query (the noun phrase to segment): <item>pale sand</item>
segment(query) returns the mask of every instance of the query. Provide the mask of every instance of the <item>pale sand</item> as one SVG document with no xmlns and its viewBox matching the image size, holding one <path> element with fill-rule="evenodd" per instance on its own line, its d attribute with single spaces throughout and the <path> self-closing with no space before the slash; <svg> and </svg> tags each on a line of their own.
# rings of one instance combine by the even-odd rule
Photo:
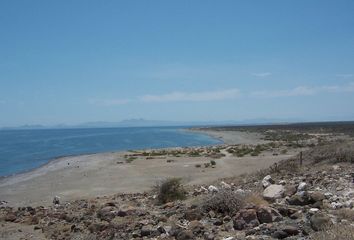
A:
<svg viewBox="0 0 354 240">
<path fill-rule="evenodd" d="M 230 145 L 235 144 L 262 144 L 267 142 L 269 141 L 262 140 L 262 134 L 254 132 L 236 131 L 218 131 L 210 129 L 201 129 L 203 130 L 196 129 L 192 129 L 188 131 L 199 133 L 202 133 L 211 136 L 211 137 L 219 139 L 225 143 Z"/>
<path fill-rule="evenodd" d="M 224 157 L 216 160 L 216 168 L 196 168 L 194 164 L 210 162 L 210 159 L 203 157 L 162 157 L 151 159 L 147 159 L 142 156 L 130 163 L 125 163 L 124 152 L 95 154 L 61 158 L 53 161 L 42 167 L 27 173 L 17 175 L 0 180 L 0 200 L 6 200 L 10 206 L 45 205 L 51 204 L 52 199 L 55 195 L 60 196 L 62 201 L 126 192 L 140 192 L 148 190 L 158 181 L 170 177 L 182 177 L 185 183 L 190 185 L 199 184 L 204 184 L 215 181 L 220 178 L 236 176 L 242 174 L 265 168 L 280 160 L 293 156 L 296 152 L 290 152 L 286 155 L 272 156 L 272 152 L 266 152 L 257 157 L 245 157 L 239 158 L 232 156 L 225 151 L 222 152 L 228 154 Z M 221 137 L 229 143 L 241 142 L 248 143 L 256 143 L 258 140 L 252 135 L 244 135 L 240 136 L 238 132 L 215 132 L 216 136 Z M 175 160 L 168 164 L 167 159 Z M 232 142 L 232 133 L 234 133 L 234 138 Z M 120 160 L 124 164 L 117 164 Z"/>
</svg>

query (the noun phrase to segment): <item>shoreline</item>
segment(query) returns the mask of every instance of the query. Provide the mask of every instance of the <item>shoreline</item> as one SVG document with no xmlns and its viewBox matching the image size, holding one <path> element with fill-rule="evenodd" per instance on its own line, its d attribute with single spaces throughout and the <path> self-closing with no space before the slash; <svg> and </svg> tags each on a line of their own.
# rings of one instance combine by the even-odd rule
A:
<svg viewBox="0 0 354 240">
<path fill-rule="evenodd" d="M 279 161 L 293 156 L 297 152 L 292 152 L 274 157 L 270 151 L 258 156 L 246 156 L 241 158 L 235 157 L 225 151 L 228 145 L 232 145 L 224 141 L 223 144 L 205 146 L 165 148 L 157 149 L 135 150 L 134 152 L 124 151 L 99 153 L 65 157 L 55 159 L 41 167 L 28 172 L 11 176 L 0 180 L 0 201 L 5 201 L 13 206 L 34 205 L 49 205 L 55 195 L 59 196 L 65 201 L 99 196 L 110 195 L 117 193 L 135 193 L 147 191 L 157 182 L 170 177 L 177 177 L 185 179 L 187 185 L 200 185 L 210 183 L 221 178 L 230 177 L 263 169 Z M 181 149 L 191 153 L 199 150 L 205 153 L 218 147 L 224 155 L 216 159 L 208 155 L 193 156 L 188 154 L 176 156 L 170 152 Z M 218 163 L 215 168 L 197 168 L 196 165 L 203 165 L 209 161 L 214 160 Z M 149 157 L 140 154 L 144 151 L 150 152 L 162 150 L 163 155 Z M 133 155 L 139 153 L 133 161 L 127 161 L 126 154 Z M 245 142 L 255 141 L 254 136 L 244 138 Z M 240 140 L 238 133 L 233 133 L 236 142 Z M 225 133 L 217 132 L 221 135 Z"/>
<path fill-rule="evenodd" d="M 156 150 L 165 149 L 165 150 L 177 148 L 190 148 L 201 147 L 216 146 L 222 144 L 227 144 L 221 139 L 217 137 L 211 135 L 207 133 L 203 133 L 203 131 L 194 131 L 193 132 L 191 128 L 180 128 L 182 129 L 178 129 L 178 131 L 191 132 L 196 133 L 194 134 L 204 135 L 219 141 L 222 143 L 203 145 L 197 145 L 172 147 L 150 148 L 137 149 L 115 150 L 109 151 L 95 152 L 89 153 L 75 154 L 61 155 L 47 160 L 47 162 L 36 167 L 8 175 L 0 176 L 0 187 L 2 181 L 8 178 L 16 177 L 19 176 L 33 172 L 50 164 L 56 161 L 60 160 L 64 158 L 73 157 L 88 156 L 97 154 L 116 153 L 123 153 L 131 151 L 137 151 Z"/>
</svg>

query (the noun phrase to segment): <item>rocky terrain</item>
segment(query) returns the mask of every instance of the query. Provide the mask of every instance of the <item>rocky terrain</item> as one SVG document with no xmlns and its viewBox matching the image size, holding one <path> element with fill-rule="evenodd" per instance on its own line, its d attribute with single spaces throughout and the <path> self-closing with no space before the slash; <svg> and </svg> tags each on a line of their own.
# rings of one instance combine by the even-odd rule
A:
<svg viewBox="0 0 354 240">
<path fill-rule="evenodd" d="M 62 203 L 58 197 L 54 197 L 52 206 L 41 206 L 35 207 L 27 206 L 16 208 L 7 207 L 5 202 L 1 203 L 0 213 L 1 239 L 175 239 L 179 240 L 190 239 L 222 240 L 243 239 L 354 239 L 354 209 L 354 142 L 331 143 L 314 147 L 303 153 L 303 162 L 300 166 L 299 156 L 280 162 L 265 170 L 233 178 L 221 179 L 213 184 L 183 187 L 183 180 L 169 179 L 165 181 L 175 183 L 163 189 L 163 184 L 145 193 L 111 195 Z"/>
</svg>

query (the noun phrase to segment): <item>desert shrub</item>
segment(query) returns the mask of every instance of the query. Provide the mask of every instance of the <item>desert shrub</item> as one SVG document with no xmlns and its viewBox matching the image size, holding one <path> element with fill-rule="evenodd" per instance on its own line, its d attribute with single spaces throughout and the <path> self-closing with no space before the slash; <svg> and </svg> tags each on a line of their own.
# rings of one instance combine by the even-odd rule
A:
<svg viewBox="0 0 354 240">
<path fill-rule="evenodd" d="M 327 230 L 319 232 L 317 232 L 311 235 L 310 239 L 315 240 L 353 240 L 354 232 L 354 227 L 350 225 L 344 225 L 336 224 Z"/>
<path fill-rule="evenodd" d="M 130 163 L 136 159 L 137 159 L 137 157 L 131 156 L 126 159 L 126 163 Z"/>
<path fill-rule="evenodd" d="M 261 153 L 257 151 L 253 151 L 251 154 L 251 156 L 257 156 Z"/>
<path fill-rule="evenodd" d="M 201 166 L 201 164 L 195 164 L 196 169 L 197 168 L 200 168 Z"/>
<path fill-rule="evenodd" d="M 207 212 L 211 211 L 211 210 L 217 213 L 226 214 L 231 216 L 235 214 L 245 205 L 244 196 L 237 194 L 230 190 L 221 190 L 221 191 L 212 194 L 212 193 L 208 194 L 202 201 L 200 206 L 201 206 L 202 211 Z"/>
<path fill-rule="evenodd" d="M 287 149 L 283 149 L 282 151 L 281 149 L 281 154 L 286 154 L 287 153 Z"/>
<path fill-rule="evenodd" d="M 321 146 L 314 147 L 314 148 L 308 151 L 304 152 L 303 156 L 305 160 L 316 163 L 325 162 L 337 163 L 342 162 L 347 162 L 354 163 L 354 146 L 353 142 L 349 142 L 351 143 L 338 143 L 328 144 Z"/>
<path fill-rule="evenodd" d="M 211 167 L 209 166 L 212 164 L 208 163 L 204 163 L 205 168 Z"/>
<path fill-rule="evenodd" d="M 186 192 L 181 183 L 181 179 L 179 178 L 170 178 L 155 186 L 158 195 L 157 197 L 158 203 L 163 204 L 169 202 L 171 202 L 177 200 L 182 200 L 186 198 Z"/>
<path fill-rule="evenodd" d="M 197 151 L 191 151 L 189 154 L 190 157 L 198 157 L 202 155 Z"/>
<path fill-rule="evenodd" d="M 213 167 L 214 166 L 216 165 L 216 161 L 215 160 L 211 160 L 210 163 Z"/>
</svg>

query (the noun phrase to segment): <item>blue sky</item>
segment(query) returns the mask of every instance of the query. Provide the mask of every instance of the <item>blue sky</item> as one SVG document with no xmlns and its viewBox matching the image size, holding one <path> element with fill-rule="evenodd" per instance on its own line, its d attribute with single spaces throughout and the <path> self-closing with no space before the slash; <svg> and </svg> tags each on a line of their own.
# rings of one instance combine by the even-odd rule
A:
<svg viewBox="0 0 354 240">
<path fill-rule="evenodd" d="M 31 1 L 1 0 L 0 8 L 0 126 L 10 126 L 26 124 L 72 124 L 91 121 L 117 121 L 133 118 L 200 121 L 240 120 L 258 118 L 320 120 L 354 120 L 354 1 L 350 0 L 245 1 L 210 1 L 206 0 L 182 1 L 46 1 Z"/>
</svg>

